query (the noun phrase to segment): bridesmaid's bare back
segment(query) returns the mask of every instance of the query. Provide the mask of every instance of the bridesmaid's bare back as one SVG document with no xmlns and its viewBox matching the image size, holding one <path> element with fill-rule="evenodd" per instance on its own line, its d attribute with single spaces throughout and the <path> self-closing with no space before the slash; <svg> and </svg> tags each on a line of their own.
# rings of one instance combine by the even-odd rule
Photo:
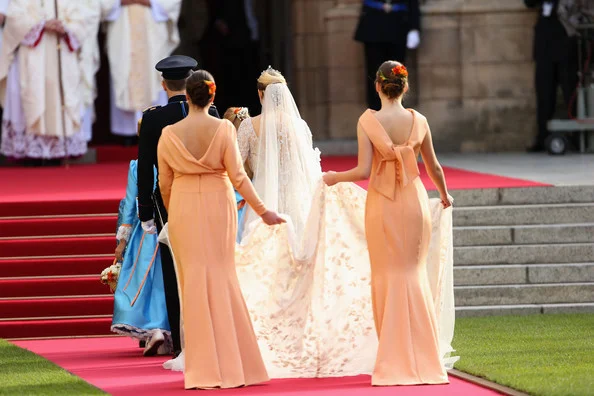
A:
<svg viewBox="0 0 594 396">
<path fill-rule="evenodd" d="M 394 145 L 402 145 L 407 143 L 410 138 L 414 121 L 414 117 L 411 111 L 403 108 L 401 109 L 387 109 L 374 112 L 373 114 L 380 123 L 390 138 Z"/>
<path fill-rule="evenodd" d="M 224 121 L 209 115 L 197 115 L 195 116 L 189 116 L 170 127 L 173 134 L 177 136 L 183 144 L 186 149 L 195 159 L 199 160 L 205 155 L 213 140 Z"/>
</svg>

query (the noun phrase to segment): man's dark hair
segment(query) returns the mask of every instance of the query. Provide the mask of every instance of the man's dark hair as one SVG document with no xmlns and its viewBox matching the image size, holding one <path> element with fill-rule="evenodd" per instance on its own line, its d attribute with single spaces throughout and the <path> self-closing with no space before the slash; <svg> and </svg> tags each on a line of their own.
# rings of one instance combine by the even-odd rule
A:
<svg viewBox="0 0 594 396">
<path fill-rule="evenodd" d="M 184 91 L 186 88 L 186 79 L 178 80 L 169 80 L 165 79 L 163 80 L 167 88 L 171 91 L 175 92 Z"/>
</svg>

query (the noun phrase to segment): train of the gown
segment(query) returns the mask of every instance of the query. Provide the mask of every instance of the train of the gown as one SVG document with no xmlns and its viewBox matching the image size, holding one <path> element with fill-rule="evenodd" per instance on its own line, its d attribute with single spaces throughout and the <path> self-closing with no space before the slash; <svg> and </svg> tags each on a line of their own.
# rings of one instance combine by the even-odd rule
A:
<svg viewBox="0 0 594 396">
<path fill-rule="evenodd" d="M 236 264 L 239 281 L 253 324 L 263 358 L 271 378 L 331 377 L 370 374 L 374 367 L 378 342 L 374 325 L 370 285 L 371 273 L 364 226 L 366 191 L 354 184 L 344 183 L 329 188 L 320 182 L 312 200 L 311 208 L 303 235 L 296 235 L 289 217 L 286 226 L 268 227 L 258 220 L 249 226 L 236 250 Z M 444 366 L 450 369 L 457 358 L 451 356 L 454 325 L 452 221 L 452 208 L 444 209 L 438 199 L 431 199 L 432 231 L 427 269 L 436 307 L 439 326 L 440 346 Z M 166 369 L 183 371 L 183 352 L 179 357 L 163 364 Z M 166 242 L 168 232 L 165 228 L 160 238 Z"/>
</svg>

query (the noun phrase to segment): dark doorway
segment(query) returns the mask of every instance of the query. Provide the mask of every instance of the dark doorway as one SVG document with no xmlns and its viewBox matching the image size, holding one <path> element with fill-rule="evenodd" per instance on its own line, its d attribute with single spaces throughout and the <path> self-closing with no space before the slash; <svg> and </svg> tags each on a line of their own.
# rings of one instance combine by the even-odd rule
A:
<svg viewBox="0 0 594 396">
<path fill-rule="evenodd" d="M 291 81 L 293 74 L 292 49 L 292 35 L 291 0 L 259 0 L 257 3 L 257 10 L 260 22 L 262 61 L 261 70 L 270 65 L 279 70 Z"/>
<path fill-rule="evenodd" d="M 95 112 L 96 116 L 93 128 L 93 138 L 90 144 L 94 145 L 113 144 L 119 142 L 119 138 L 111 134 L 110 119 L 110 72 L 108 60 L 105 49 L 105 34 L 101 31 L 98 38 L 100 49 L 100 68 L 96 76 L 97 88 L 97 97 L 95 101 Z"/>
</svg>

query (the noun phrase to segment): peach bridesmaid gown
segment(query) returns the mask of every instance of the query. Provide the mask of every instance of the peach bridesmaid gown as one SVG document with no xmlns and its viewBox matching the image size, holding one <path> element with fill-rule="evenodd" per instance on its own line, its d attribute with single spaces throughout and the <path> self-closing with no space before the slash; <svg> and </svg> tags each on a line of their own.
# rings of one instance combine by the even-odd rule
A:
<svg viewBox="0 0 594 396">
<path fill-rule="evenodd" d="M 237 144 L 235 127 L 226 119 L 218 129 L 205 154 L 199 159 L 194 158 L 168 126 L 164 129 L 158 147 L 159 179 L 162 196 L 169 215 L 169 240 L 177 262 L 185 337 L 185 389 L 231 388 L 269 381 L 249 315 L 240 289 L 235 266 L 235 246 L 237 227 L 237 207 L 233 185 L 259 215 L 266 210 L 245 173 Z"/>
<path fill-rule="evenodd" d="M 376 329 L 379 340 L 379 347 L 371 384 L 380 386 L 448 383 L 447 375 L 440 358 L 437 322 L 432 293 L 426 271 L 427 259 L 432 227 L 428 195 L 420 178 L 417 160 L 421 145 L 429 127 L 426 118 L 412 109 L 413 125 L 408 141 L 400 145 L 395 145 L 372 111 L 368 110 L 361 116 L 359 123 L 373 144 L 373 163 L 367 199 L 365 225 L 372 272 L 372 299 Z"/>
</svg>

